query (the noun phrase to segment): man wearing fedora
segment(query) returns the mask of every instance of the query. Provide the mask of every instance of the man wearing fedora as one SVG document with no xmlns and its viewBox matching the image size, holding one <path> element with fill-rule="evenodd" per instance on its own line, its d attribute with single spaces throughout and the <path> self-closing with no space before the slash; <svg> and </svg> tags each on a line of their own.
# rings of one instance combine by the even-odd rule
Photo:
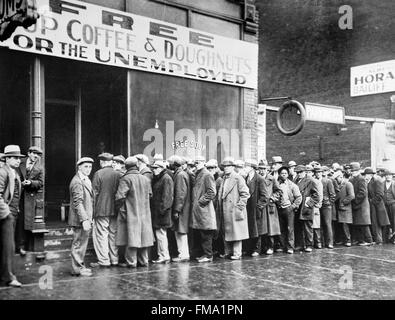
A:
<svg viewBox="0 0 395 320">
<path fill-rule="evenodd" d="M 16 233 L 16 237 L 15 241 L 16 245 L 16 251 L 22 256 L 26 254 L 25 249 L 25 243 L 27 235 L 26 230 L 32 230 L 35 216 L 36 207 L 37 209 L 36 203 L 43 202 L 43 191 L 44 179 L 43 181 L 44 170 L 40 162 L 43 151 L 40 147 L 35 146 L 31 146 L 28 151 L 28 157 L 22 160 L 18 170 L 20 176 L 22 181 L 22 185 L 21 210 L 21 214 L 17 221 Z"/>
<path fill-rule="evenodd" d="M 91 182 L 89 176 L 92 170 L 93 159 L 88 157 L 82 157 L 77 162 L 77 173 L 72 179 L 69 186 L 70 194 L 70 208 L 68 222 L 71 227 L 73 227 L 73 239 L 71 249 L 71 261 L 72 269 L 71 274 L 77 276 L 91 276 L 92 274 L 91 270 L 85 267 L 84 261 L 90 232 L 92 224 L 94 205 L 94 195 Z"/>
<path fill-rule="evenodd" d="M 369 167 L 364 170 L 365 175 L 365 179 L 368 185 L 368 197 L 370 206 L 371 222 L 371 229 L 374 242 L 379 245 L 383 243 L 383 229 L 390 225 L 390 224 L 384 202 L 384 183 L 381 177 L 375 176 L 375 171 Z"/>
<path fill-rule="evenodd" d="M 94 215 L 93 234 L 92 238 L 98 262 L 91 263 L 91 267 L 107 267 L 118 264 L 118 250 L 115 241 L 117 226 L 117 222 L 114 205 L 116 193 L 121 173 L 112 168 L 113 155 L 109 153 L 101 153 L 98 158 L 100 162 L 100 169 L 93 175 L 92 186 L 94 192 L 95 202 Z"/>
<path fill-rule="evenodd" d="M 15 287 L 20 287 L 21 284 L 13 273 L 13 258 L 15 249 L 14 236 L 16 223 L 19 213 L 19 205 L 22 187 L 20 178 L 17 170 L 20 164 L 21 160 L 25 156 L 21 154 L 19 146 L 15 145 L 7 145 L 4 150 L 4 156 L 5 162 L 4 166 L 0 168 L 0 253 L 0 273 L 1 281 L 5 282 L 8 286 Z"/>
<path fill-rule="evenodd" d="M 351 177 L 349 181 L 353 184 L 355 197 L 352 201 L 352 205 L 353 225 L 355 229 L 354 235 L 358 240 L 358 245 L 365 246 L 373 244 L 373 241 L 370 230 L 371 220 L 370 213 L 370 209 L 368 197 L 367 182 L 362 176 L 360 172 L 361 168 L 359 162 L 351 162 L 350 165 Z"/>
<path fill-rule="evenodd" d="M 270 174 L 275 178 L 273 179 L 278 180 L 278 170 L 281 166 L 282 168 L 283 161 L 281 156 L 273 156 L 272 159 L 271 173 Z"/>
<path fill-rule="evenodd" d="M 295 171 L 296 165 L 297 165 L 295 161 L 292 160 L 288 162 L 288 167 L 289 173 L 288 180 L 295 183 L 297 175 Z"/>
</svg>

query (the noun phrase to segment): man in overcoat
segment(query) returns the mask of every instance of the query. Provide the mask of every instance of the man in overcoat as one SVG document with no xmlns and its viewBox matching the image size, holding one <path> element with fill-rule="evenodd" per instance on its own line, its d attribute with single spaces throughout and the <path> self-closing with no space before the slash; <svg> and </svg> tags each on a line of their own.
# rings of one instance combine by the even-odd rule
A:
<svg viewBox="0 0 395 320">
<path fill-rule="evenodd" d="M 94 195 L 91 182 L 89 178 L 94 160 L 88 157 L 82 157 L 77 162 L 77 173 L 72 179 L 69 186 L 70 194 L 70 206 L 68 222 L 71 227 L 73 227 L 73 239 L 71 249 L 71 263 L 72 269 L 71 274 L 77 276 L 91 276 L 92 274 L 91 269 L 86 268 L 84 261 L 90 233 L 93 221 L 94 199 Z"/>
<path fill-rule="evenodd" d="M 172 259 L 173 262 L 179 262 L 188 261 L 190 257 L 189 251 L 188 240 L 189 227 L 191 200 L 191 188 L 189 175 L 184 171 L 183 165 L 185 162 L 180 156 L 173 156 L 173 165 L 175 169 L 174 176 L 174 196 L 172 212 L 173 220 L 173 227 L 177 244 L 178 256 Z"/>
<path fill-rule="evenodd" d="M 99 154 L 100 168 L 93 176 L 92 185 L 95 198 L 94 219 L 92 239 L 97 258 L 97 262 L 91 263 L 90 267 L 106 267 L 118 265 L 118 250 L 116 243 L 117 219 L 115 209 L 115 195 L 117 191 L 119 182 L 121 175 L 120 171 L 115 171 L 112 166 L 113 155 L 108 153 Z"/>
<path fill-rule="evenodd" d="M 358 245 L 363 246 L 372 245 L 373 241 L 370 230 L 371 221 L 370 212 L 370 207 L 368 197 L 367 182 L 362 176 L 360 172 L 361 168 L 359 162 L 351 162 L 350 167 L 351 177 L 349 181 L 353 184 L 355 197 L 352 201 L 353 225 L 355 229 L 354 235 L 358 240 Z"/>
<path fill-rule="evenodd" d="M 385 178 L 384 187 L 384 201 L 386 208 L 387 213 L 389 217 L 390 222 L 390 226 L 389 228 L 387 238 L 388 236 L 388 241 L 394 244 L 395 244 L 395 188 L 395 183 L 393 179 L 393 175 L 389 170 L 385 170 L 384 174 Z"/>
<path fill-rule="evenodd" d="M 244 242 L 246 248 L 245 252 L 253 257 L 259 256 L 261 248 L 260 237 L 258 230 L 257 218 L 258 212 L 258 207 L 264 207 L 265 198 L 264 200 L 265 194 L 264 178 L 257 173 L 258 166 L 258 162 L 253 159 L 246 159 L 245 164 L 246 182 L 249 189 L 250 196 L 247 201 L 247 219 L 248 223 L 249 239 Z"/>
<path fill-rule="evenodd" d="M 365 168 L 364 172 L 365 174 L 365 179 L 368 184 L 368 197 L 370 206 L 371 222 L 371 229 L 374 242 L 379 245 L 383 243 L 383 229 L 390 225 L 390 224 L 384 202 L 384 183 L 381 177 L 376 177 L 374 172 L 372 168 Z"/>
<path fill-rule="evenodd" d="M 18 170 L 22 183 L 21 212 L 17 221 L 16 232 L 16 238 L 15 242 L 16 246 L 16 250 L 22 257 L 26 254 L 25 249 L 26 239 L 28 239 L 30 235 L 27 231 L 33 229 L 34 220 L 36 211 L 43 207 L 43 188 L 44 182 L 43 180 L 44 170 L 40 162 L 42 153 L 42 149 L 36 146 L 31 146 L 28 151 L 28 157 L 22 160 Z M 45 214 L 42 209 L 41 215 Z"/>
<path fill-rule="evenodd" d="M 151 170 L 148 166 L 149 164 L 149 160 L 147 156 L 143 154 L 139 154 L 135 156 L 138 160 L 138 167 L 141 174 L 146 177 L 152 182 L 153 176 L 153 174 Z"/>
<path fill-rule="evenodd" d="M 169 248 L 167 234 L 167 230 L 172 227 L 172 210 L 174 194 L 174 185 L 173 180 L 168 173 L 166 169 L 166 164 L 161 160 L 156 160 L 152 166 L 154 177 L 152 183 L 152 190 L 153 194 L 152 201 L 152 222 L 157 242 L 157 247 L 158 259 L 152 262 L 157 264 L 162 263 L 166 264 L 170 262 Z"/>
<path fill-rule="evenodd" d="M 126 171 L 125 166 L 125 157 L 122 155 L 118 155 L 113 157 L 112 166 L 114 170 L 120 172 L 122 176 Z"/>
<path fill-rule="evenodd" d="M 200 237 L 200 246 L 204 254 L 196 259 L 200 263 L 209 262 L 213 261 L 213 248 L 212 246 L 213 238 L 217 229 L 216 216 L 213 202 L 216 195 L 216 188 L 214 178 L 208 171 L 205 166 L 205 157 L 197 155 L 195 159 L 195 164 L 196 168 L 195 175 L 195 181 L 192 193 L 192 204 L 191 227 L 196 230 Z M 196 241 L 194 246 L 197 246 Z"/>
<path fill-rule="evenodd" d="M 299 218 L 302 222 L 302 239 L 305 252 L 311 252 L 313 244 L 313 228 L 314 208 L 323 200 L 320 196 L 319 186 L 316 180 L 311 177 L 313 176 L 305 174 L 307 170 L 312 172 L 312 169 L 303 167 L 297 168 L 294 171 L 299 172 L 297 184 L 302 195 L 302 202 L 299 208 Z"/>
<path fill-rule="evenodd" d="M 148 248 L 153 245 L 154 239 L 151 216 L 150 203 L 150 198 L 152 194 L 151 184 L 148 179 L 140 174 L 137 165 L 138 161 L 136 157 L 128 157 L 125 162 L 126 173 L 121 177 L 115 198 L 115 207 L 118 214 L 117 219 L 117 227 L 116 244 L 119 246 L 126 246 L 125 253 L 125 264 L 119 264 L 121 267 L 126 266 L 132 268 L 139 266 L 144 267 L 148 266 Z"/>
<path fill-rule="evenodd" d="M 223 181 L 219 189 L 219 210 L 222 212 L 225 238 L 225 254 L 233 260 L 237 260 L 241 259 L 242 251 L 242 240 L 249 239 L 248 228 L 247 211 L 246 209 L 247 201 L 250 195 L 248 188 L 244 179 L 242 176 L 234 171 L 234 161 L 232 157 L 228 157 L 223 160 L 222 165 L 224 169 Z"/>
<path fill-rule="evenodd" d="M 13 273 L 13 263 L 15 247 L 14 234 L 17 220 L 19 213 L 19 207 L 21 195 L 21 181 L 17 170 L 24 155 L 21 154 L 19 146 L 15 145 L 9 145 L 5 147 L 3 157 L 5 159 L 5 163 L 0 169 L 0 280 L 8 286 L 15 287 L 21 287 L 21 284 Z"/>
<path fill-rule="evenodd" d="M 351 236 L 349 226 L 353 223 L 352 208 L 351 202 L 355 197 L 353 185 L 345 179 L 342 171 L 339 170 L 334 173 L 333 177 L 336 181 L 338 186 L 336 193 L 335 203 L 338 215 L 337 219 L 337 223 L 340 224 L 342 232 L 344 239 L 343 244 L 348 247 L 352 246 L 351 245 Z"/>
</svg>

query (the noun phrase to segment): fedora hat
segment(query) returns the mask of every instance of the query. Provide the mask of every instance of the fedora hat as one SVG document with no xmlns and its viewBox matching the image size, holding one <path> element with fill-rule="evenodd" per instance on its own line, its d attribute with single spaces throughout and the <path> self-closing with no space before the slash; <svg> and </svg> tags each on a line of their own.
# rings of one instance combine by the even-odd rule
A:
<svg viewBox="0 0 395 320">
<path fill-rule="evenodd" d="M 314 172 L 322 172 L 325 170 L 320 166 L 316 165 L 313 169 Z"/>
<path fill-rule="evenodd" d="M 268 164 L 267 160 L 265 159 L 263 159 L 259 161 L 258 166 L 259 169 L 264 169 L 269 167 Z"/>
<path fill-rule="evenodd" d="M 17 145 L 9 145 L 4 148 L 4 153 L 3 157 L 25 157 L 25 155 L 22 155 L 20 151 L 20 147 Z"/>
<path fill-rule="evenodd" d="M 211 159 L 206 163 L 206 167 L 209 168 L 214 168 L 218 167 L 218 163 L 216 159 Z"/>
<path fill-rule="evenodd" d="M 349 166 L 350 166 L 351 171 L 357 171 L 361 169 L 360 164 L 361 163 L 355 162 L 351 162 Z M 346 165 L 345 168 L 346 170 Z"/>
<path fill-rule="evenodd" d="M 306 171 L 306 167 L 303 165 L 297 165 L 294 170 L 296 172 L 301 172 Z"/>
<path fill-rule="evenodd" d="M 296 167 L 297 163 L 296 165 L 296 162 L 291 160 L 290 162 L 289 160 L 288 167 Z"/>
<path fill-rule="evenodd" d="M 272 164 L 279 163 L 283 163 L 282 157 L 280 156 L 273 156 L 272 159 Z"/>
<path fill-rule="evenodd" d="M 242 160 L 235 160 L 234 163 L 235 166 L 239 168 L 243 168 L 245 164 L 246 163 Z"/>
<path fill-rule="evenodd" d="M 367 167 L 366 169 L 365 167 L 364 174 L 375 174 L 376 173 L 371 167 Z"/>
<path fill-rule="evenodd" d="M 221 166 L 234 166 L 235 164 L 235 162 L 233 158 L 231 157 L 227 157 L 222 161 Z"/>
</svg>

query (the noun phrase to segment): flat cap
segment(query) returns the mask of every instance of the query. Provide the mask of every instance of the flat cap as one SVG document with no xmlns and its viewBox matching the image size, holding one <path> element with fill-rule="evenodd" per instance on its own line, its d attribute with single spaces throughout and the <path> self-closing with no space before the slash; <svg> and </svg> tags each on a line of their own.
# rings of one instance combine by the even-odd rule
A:
<svg viewBox="0 0 395 320">
<path fill-rule="evenodd" d="M 149 159 L 146 155 L 142 154 L 138 154 L 134 156 L 136 157 L 136 158 L 142 162 L 148 165 L 149 163 Z"/>
<path fill-rule="evenodd" d="M 384 175 L 393 175 L 393 174 L 390 170 L 386 169 L 384 169 Z"/>
<path fill-rule="evenodd" d="M 272 158 L 272 162 L 273 164 L 276 163 L 283 163 L 282 157 L 280 156 L 273 156 Z"/>
<path fill-rule="evenodd" d="M 158 160 L 154 162 L 151 166 L 151 168 L 166 168 L 166 163 L 162 160 Z"/>
<path fill-rule="evenodd" d="M 174 163 L 180 165 L 186 164 L 185 163 L 185 159 L 182 157 L 178 155 L 173 155 L 169 157 L 168 160 L 169 163 Z"/>
<path fill-rule="evenodd" d="M 288 166 L 288 167 L 292 167 L 297 165 L 295 161 L 289 161 Z"/>
<path fill-rule="evenodd" d="M 234 158 L 232 157 L 225 157 L 221 164 L 223 166 L 234 166 L 235 164 Z"/>
<path fill-rule="evenodd" d="M 88 157 L 84 157 L 80 158 L 77 162 L 77 166 L 78 166 L 84 163 L 94 163 L 94 160 L 92 158 Z"/>
<path fill-rule="evenodd" d="M 42 149 L 40 147 L 36 146 L 31 146 L 28 150 L 28 152 L 32 152 L 42 155 L 43 153 Z"/>
<path fill-rule="evenodd" d="M 351 171 L 357 171 L 361 169 L 360 163 L 356 162 L 352 162 L 351 161 L 350 166 Z M 346 169 L 346 166 L 345 167 Z"/>
<path fill-rule="evenodd" d="M 208 168 L 213 167 L 217 167 L 218 165 L 218 163 L 216 159 L 211 159 L 206 163 L 206 167 Z"/>
<path fill-rule="evenodd" d="M 158 160 L 163 160 L 164 158 L 163 159 L 163 154 L 155 154 L 153 158 L 153 162 L 154 162 Z"/>
<path fill-rule="evenodd" d="M 198 154 L 195 158 L 194 162 L 206 162 L 206 160 L 204 156 L 199 155 Z"/>
<path fill-rule="evenodd" d="M 121 155 L 116 155 L 118 156 L 114 156 L 112 160 L 123 164 L 125 163 L 125 157 Z"/>
<path fill-rule="evenodd" d="M 305 171 L 313 171 L 313 167 L 309 164 L 305 166 Z"/>
<path fill-rule="evenodd" d="M 113 158 L 113 154 L 107 153 L 101 153 L 98 157 L 99 160 L 107 161 L 111 161 Z"/>
<path fill-rule="evenodd" d="M 258 161 L 254 159 L 246 159 L 245 161 L 245 165 L 251 166 L 251 167 L 256 169 L 257 167 L 258 169 Z"/>
<path fill-rule="evenodd" d="M 137 161 L 138 161 L 136 157 L 134 156 L 130 156 L 132 157 L 128 157 L 125 161 L 125 166 L 128 167 L 137 166 Z"/>
<path fill-rule="evenodd" d="M 365 167 L 364 174 L 375 174 L 376 173 L 371 167 L 367 167 L 366 169 Z"/>
<path fill-rule="evenodd" d="M 316 165 L 313 169 L 314 172 L 323 172 L 324 171 L 322 167 L 320 165 Z"/>
<path fill-rule="evenodd" d="M 306 167 L 303 165 L 297 165 L 294 170 L 296 172 L 301 172 L 306 171 Z"/>
</svg>

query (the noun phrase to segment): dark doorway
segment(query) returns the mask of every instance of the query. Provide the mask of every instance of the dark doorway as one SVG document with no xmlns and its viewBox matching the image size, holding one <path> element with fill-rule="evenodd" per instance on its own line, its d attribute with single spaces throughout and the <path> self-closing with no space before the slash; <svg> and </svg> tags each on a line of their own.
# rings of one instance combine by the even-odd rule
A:
<svg viewBox="0 0 395 320">
<path fill-rule="evenodd" d="M 46 103 L 46 130 L 45 134 L 46 166 L 46 177 L 45 181 L 47 205 L 47 220 L 59 220 L 61 204 L 69 202 L 69 194 L 68 185 L 75 173 L 76 151 L 76 107 L 72 105 L 52 104 Z"/>
</svg>

